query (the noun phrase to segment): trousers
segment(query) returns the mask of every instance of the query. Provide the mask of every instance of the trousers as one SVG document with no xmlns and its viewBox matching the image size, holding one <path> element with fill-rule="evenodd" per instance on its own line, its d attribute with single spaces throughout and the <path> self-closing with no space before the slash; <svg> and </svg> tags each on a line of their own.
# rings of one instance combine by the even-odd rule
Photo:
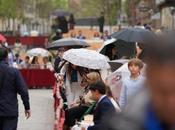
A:
<svg viewBox="0 0 175 130">
<path fill-rule="evenodd" d="M 4 117 L 0 116 L 0 130 L 17 130 L 18 117 Z"/>
<path fill-rule="evenodd" d="M 76 120 L 79 120 L 81 118 L 88 108 L 87 106 L 77 106 L 66 110 L 65 113 L 65 125 L 71 127 L 74 125 L 75 125 Z"/>
</svg>

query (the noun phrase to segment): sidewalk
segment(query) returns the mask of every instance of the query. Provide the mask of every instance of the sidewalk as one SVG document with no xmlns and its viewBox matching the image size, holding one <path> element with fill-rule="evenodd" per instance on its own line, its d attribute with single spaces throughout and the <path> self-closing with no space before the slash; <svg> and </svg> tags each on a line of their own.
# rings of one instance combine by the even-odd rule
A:
<svg viewBox="0 0 175 130">
<path fill-rule="evenodd" d="M 19 115 L 18 130 L 53 130 L 54 122 L 54 112 L 53 105 L 52 90 L 47 90 L 43 89 L 39 90 L 35 89 L 33 90 L 29 90 L 30 98 L 31 108 L 32 112 L 32 116 L 30 119 L 26 120 L 24 114 L 24 110 L 23 105 L 20 98 L 19 99 Z"/>
</svg>

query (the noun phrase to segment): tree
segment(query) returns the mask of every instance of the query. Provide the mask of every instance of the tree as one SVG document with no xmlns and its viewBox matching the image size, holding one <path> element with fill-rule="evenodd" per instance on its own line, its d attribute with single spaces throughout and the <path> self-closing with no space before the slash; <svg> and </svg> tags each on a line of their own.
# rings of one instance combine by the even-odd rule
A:
<svg viewBox="0 0 175 130">
<path fill-rule="evenodd" d="M 4 20 L 8 20 L 8 25 L 4 26 L 6 27 L 6 31 L 8 31 L 10 26 L 10 18 L 12 18 L 14 20 L 17 14 L 16 10 L 16 6 L 17 0 L 11 0 L 5 1 L 7 0 L 1 0 L 0 3 L 1 1 L 0 8 L 0 16 L 2 20 L 3 23 Z"/>
<path fill-rule="evenodd" d="M 125 7 L 125 11 L 127 15 L 129 20 L 128 21 L 131 25 L 131 23 L 134 24 L 133 19 L 134 17 L 134 20 L 136 16 L 134 16 L 134 11 L 136 11 L 136 5 L 138 5 L 141 0 L 126 0 L 124 5 L 125 5 L 124 9 Z"/>
<path fill-rule="evenodd" d="M 53 10 L 58 9 L 68 9 L 68 0 L 51 0 L 52 5 L 53 6 Z M 49 0 L 49 1 L 50 1 L 50 0 Z"/>
<path fill-rule="evenodd" d="M 116 20 L 117 13 L 119 10 L 119 1 L 117 0 L 81 0 L 81 6 L 78 16 L 83 17 L 99 17 L 100 13 L 100 12 L 104 12 L 108 24 L 111 25 L 115 24 Z"/>
<path fill-rule="evenodd" d="M 8 27 L 10 24 L 10 19 L 14 19 L 12 20 L 18 19 L 18 21 L 24 21 L 25 18 L 26 20 L 26 12 L 28 13 L 35 14 L 35 19 L 40 18 L 44 19 L 48 19 L 51 13 L 52 12 L 57 9 L 67 9 L 68 7 L 68 0 L 0 0 L 0 19 L 2 20 L 6 20 L 7 18 L 9 22 Z"/>
</svg>

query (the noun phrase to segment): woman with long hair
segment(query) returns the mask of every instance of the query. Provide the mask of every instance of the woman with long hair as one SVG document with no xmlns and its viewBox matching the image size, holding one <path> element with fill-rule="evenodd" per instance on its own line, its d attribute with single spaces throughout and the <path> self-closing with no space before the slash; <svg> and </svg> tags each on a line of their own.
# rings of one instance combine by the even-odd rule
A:
<svg viewBox="0 0 175 130">
<path fill-rule="evenodd" d="M 74 104 L 75 104 L 78 99 L 79 101 L 79 97 L 82 96 L 84 89 L 85 88 L 81 87 L 81 82 L 83 75 L 87 73 L 87 69 L 86 69 L 82 67 L 77 66 L 70 63 L 66 64 L 61 68 L 60 73 L 63 77 L 64 81 L 64 85 L 66 90 L 67 103 L 69 108 Z"/>
<path fill-rule="evenodd" d="M 34 68 L 40 68 L 39 61 L 38 60 L 38 56 L 34 56 L 31 62 L 31 67 Z"/>
</svg>

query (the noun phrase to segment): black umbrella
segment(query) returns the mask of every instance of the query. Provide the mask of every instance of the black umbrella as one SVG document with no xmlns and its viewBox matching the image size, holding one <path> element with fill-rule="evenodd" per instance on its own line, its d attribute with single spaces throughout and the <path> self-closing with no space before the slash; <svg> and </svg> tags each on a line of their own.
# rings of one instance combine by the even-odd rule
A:
<svg viewBox="0 0 175 130">
<path fill-rule="evenodd" d="M 122 30 L 118 32 L 113 33 L 111 36 L 112 37 L 118 39 L 123 40 L 127 42 L 134 42 L 145 43 L 149 43 L 151 41 L 155 38 L 155 34 L 152 32 L 146 29 L 141 28 L 137 27 L 132 27 L 134 28 L 127 28 Z"/>
<path fill-rule="evenodd" d="M 112 72 L 116 71 L 116 70 L 124 64 L 128 62 L 130 60 L 126 59 L 117 59 L 119 60 L 114 60 L 107 62 L 110 64 Z"/>
<path fill-rule="evenodd" d="M 89 44 L 83 40 L 72 38 L 67 38 L 63 39 L 57 40 L 52 43 L 48 45 L 47 49 L 52 50 L 56 50 L 62 47 L 77 48 L 82 48 L 89 47 Z"/>
<path fill-rule="evenodd" d="M 117 55 L 116 59 L 125 58 L 131 58 L 135 56 L 136 52 L 136 47 L 135 43 L 131 42 L 126 42 L 122 40 L 111 40 L 113 39 L 110 40 L 111 42 L 106 41 L 106 43 L 104 43 L 104 45 L 99 52 L 104 55 L 108 56 L 110 58 L 111 55 L 110 55 L 112 52 L 112 48 L 115 47 L 116 47 L 117 51 L 117 52 L 116 56 Z"/>
</svg>

